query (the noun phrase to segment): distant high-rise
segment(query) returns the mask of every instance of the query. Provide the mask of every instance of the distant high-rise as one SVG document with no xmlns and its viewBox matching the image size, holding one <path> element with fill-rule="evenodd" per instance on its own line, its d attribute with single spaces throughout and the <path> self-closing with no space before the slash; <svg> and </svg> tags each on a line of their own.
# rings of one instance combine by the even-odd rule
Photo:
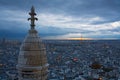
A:
<svg viewBox="0 0 120 80">
<path fill-rule="evenodd" d="M 28 14 L 32 17 L 27 19 L 30 20 L 31 20 L 31 29 L 30 29 L 28 34 L 22 44 L 20 48 L 20 52 L 18 58 L 18 63 L 17 67 L 18 71 L 18 76 L 19 80 L 45 80 L 47 79 L 48 65 L 47 61 L 46 50 L 43 43 L 42 42 L 39 36 L 38 35 L 37 31 L 35 29 L 35 20 L 39 20 L 34 16 L 36 15 L 34 7 L 32 5 L 31 12 Z"/>
</svg>

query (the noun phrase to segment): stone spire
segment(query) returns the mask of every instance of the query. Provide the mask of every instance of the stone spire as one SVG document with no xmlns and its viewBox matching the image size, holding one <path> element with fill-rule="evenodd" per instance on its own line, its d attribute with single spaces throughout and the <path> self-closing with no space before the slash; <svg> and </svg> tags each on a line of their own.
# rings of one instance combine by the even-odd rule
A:
<svg viewBox="0 0 120 80">
<path fill-rule="evenodd" d="M 19 80 L 45 80 L 47 79 L 48 65 L 47 61 L 46 50 L 44 44 L 43 45 L 42 41 L 38 35 L 37 31 L 34 29 L 35 25 L 34 21 L 38 19 L 35 17 L 34 16 L 36 15 L 34 7 L 31 8 L 31 13 L 29 13 L 31 16 L 32 17 L 27 19 L 30 20 L 31 20 L 31 28 L 28 33 L 28 34 L 22 44 L 20 48 L 20 50 L 18 58 L 18 62 L 17 66 L 18 72 L 18 76 Z"/>
<path fill-rule="evenodd" d="M 27 19 L 29 20 L 27 21 L 31 20 L 31 29 L 34 29 L 35 25 L 35 20 L 37 20 L 39 19 L 34 16 L 36 15 L 34 6 L 32 6 L 31 10 L 32 11 L 28 14 L 32 17 Z"/>
</svg>

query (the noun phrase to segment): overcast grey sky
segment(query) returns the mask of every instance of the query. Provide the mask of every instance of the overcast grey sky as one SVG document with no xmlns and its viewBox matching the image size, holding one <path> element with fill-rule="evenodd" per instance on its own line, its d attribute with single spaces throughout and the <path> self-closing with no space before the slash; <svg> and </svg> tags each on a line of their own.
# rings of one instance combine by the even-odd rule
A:
<svg viewBox="0 0 120 80">
<path fill-rule="evenodd" d="M 33 4 L 36 9 L 37 16 L 39 20 L 36 23 L 36 28 L 39 32 L 41 37 L 44 38 L 78 38 L 82 35 L 83 37 L 90 38 L 120 38 L 120 0 L 0 0 L 0 36 L 3 37 L 13 37 L 11 38 L 20 37 L 18 36 L 23 37 L 27 34 L 27 29 L 28 31 L 30 22 L 27 21 L 27 18 L 31 17 L 27 14 L 30 12 L 31 5 L 32 6 Z"/>
</svg>

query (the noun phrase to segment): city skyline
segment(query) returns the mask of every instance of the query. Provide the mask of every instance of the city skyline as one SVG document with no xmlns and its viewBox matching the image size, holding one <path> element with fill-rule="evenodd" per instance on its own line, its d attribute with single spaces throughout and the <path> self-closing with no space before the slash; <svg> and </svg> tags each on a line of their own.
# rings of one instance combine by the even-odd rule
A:
<svg viewBox="0 0 120 80">
<path fill-rule="evenodd" d="M 15 0 L 9 1 L 1 0 L 0 3 L 0 7 L 1 11 L 0 16 L 0 34 L 1 38 L 5 37 L 6 38 L 24 38 L 24 37 L 26 34 L 28 29 L 30 29 L 29 25 L 31 24 L 25 19 L 29 18 L 28 14 L 29 8 L 33 5 L 35 6 L 37 14 L 38 19 L 39 19 L 36 23 L 36 27 L 43 39 L 66 39 L 81 38 L 81 36 L 85 39 L 120 39 L 120 14 L 119 16 L 120 10 L 119 11 L 120 5 L 120 1 L 118 0 L 73 0 L 48 0 L 35 0 L 37 1 L 31 0 L 19 0 Z"/>
</svg>

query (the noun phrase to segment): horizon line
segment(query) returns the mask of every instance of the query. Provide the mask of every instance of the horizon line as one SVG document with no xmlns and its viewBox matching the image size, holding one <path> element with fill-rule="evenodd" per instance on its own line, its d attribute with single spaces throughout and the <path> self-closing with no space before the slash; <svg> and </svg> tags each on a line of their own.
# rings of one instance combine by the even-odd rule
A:
<svg viewBox="0 0 120 80">
<path fill-rule="evenodd" d="M 78 40 L 82 41 L 89 40 L 120 40 L 120 38 L 43 38 L 39 37 L 43 40 Z M 22 40 L 22 38 L 7 38 L 3 37 L 5 38 L 0 38 L 0 40 L 4 39 L 9 40 Z M 23 37 L 23 39 L 24 39 L 24 38 Z"/>
</svg>

